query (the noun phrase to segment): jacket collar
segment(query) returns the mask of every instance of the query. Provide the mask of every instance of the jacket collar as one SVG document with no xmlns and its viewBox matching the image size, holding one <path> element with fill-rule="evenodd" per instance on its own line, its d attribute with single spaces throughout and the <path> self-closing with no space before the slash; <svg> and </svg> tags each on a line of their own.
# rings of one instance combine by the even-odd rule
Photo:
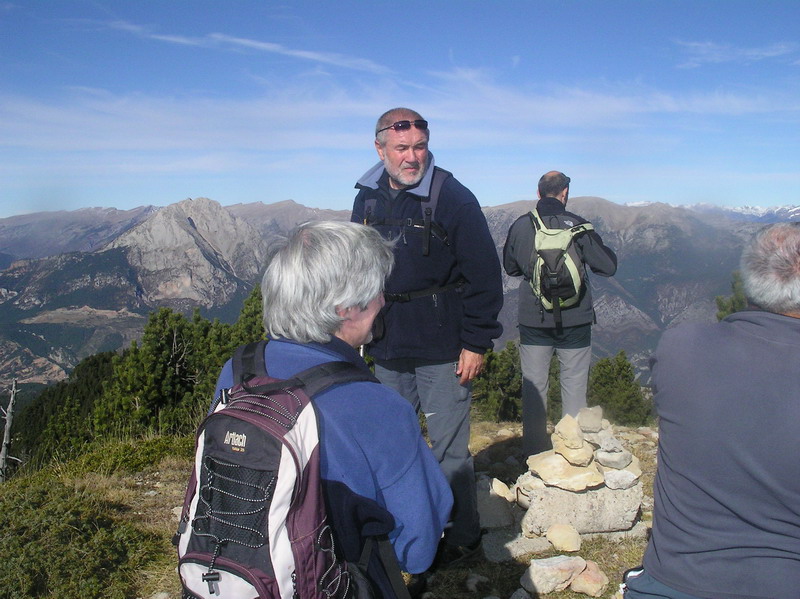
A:
<svg viewBox="0 0 800 599">
<path fill-rule="evenodd" d="M 749 309 L 736 312 L 724 318 L 723 322 L 736 323 L 742 330 L 751 335 L 795 347 L 800 347 L 800 319 L 757 309 Z"/>
<path fill-rule="evenodd" d="M 429 150 L 428 155 L 428 161 L 425 174 L 419 184 L 414 187 L 403 189 L 407 192 L 424 198 L 429 197 L 430 193 L 435 165 L 433 154 Z M 383 162 L 379 162 L 368 170 L 358 181 L 355 186 L 357 188 L 365 188 L 378 189 L 385 172 L 385 168 Z"/>
<path fill-rule="evenodd" d="M 328 355 L 334 360 L 344 360 L 353 363 L 360 367 L 367 368 L 364 360 L 357 351 L 341 339 L 331 335 L 331 339 L 325 343 L 312 342 L 304 343 L 281 337 L 270 338 L 270 343 L 280 344 L 284 343 L 299 346 Z"/>
<path fill-rule="evenodd" d="M 551 197 L 545 197 L 538 201 L 536 208 L 540 215 L 554 215 L 566 212 L 566 208 L 558 199 Z"/>
</svg>

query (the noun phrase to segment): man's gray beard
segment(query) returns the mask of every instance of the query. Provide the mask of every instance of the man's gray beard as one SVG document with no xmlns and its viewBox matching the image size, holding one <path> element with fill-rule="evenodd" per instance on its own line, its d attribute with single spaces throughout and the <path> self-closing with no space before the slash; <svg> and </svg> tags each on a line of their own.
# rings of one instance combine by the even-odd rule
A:
<svg viewBox="0 0 800 599">
<path fill-rule="evenodd" d="M 426 174 L 426 170 L 427 164 L 425 165 L 421 165 L 419 174 L 412 182 L 408 183 L 404 182 L 389 175 L 390 179 L 402 188 L 406 188 L 413 187 L 419 184 Z M 388 174 L 390 172 L 385 159 L 384 161 L 384 166 Z"/>
</svg>

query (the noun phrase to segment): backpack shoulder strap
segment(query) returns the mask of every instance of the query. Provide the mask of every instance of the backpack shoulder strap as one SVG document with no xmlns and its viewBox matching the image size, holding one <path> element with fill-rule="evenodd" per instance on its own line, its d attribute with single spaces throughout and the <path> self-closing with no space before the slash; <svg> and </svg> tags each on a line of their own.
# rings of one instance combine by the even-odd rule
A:
<svg viewBox="0 0 800 599">
<path fill-rule="evenodd" d="M 307 395 L 311 397 L 320 393 L 335 384 L 360 381 L 379 382 L 372 374 L 350 362 L 344 361 L 334 361 L 317 365 L 303 371 L 292 377 L 302 385 Z"/>
<path fill-rule="evenodd" d="M 442 187 L 446 179 L 453 175 L 445 169 L 434 167 L 434 171 L 432 179 L 431 188 L 429 196 L 422 201 L 423 211 L 423 216 L 425 213 L 425 208 L 429 207 L 431 210 L 431 219 L 433 219 L 441 190 Z"/>
<path fill-rule="evenodd" d="M 232 358 L 233 378 L 233 384 L 239 384 L 251 378 L 258 376 L 264 377 L 268 375 L 265 362 L 264 351 L 268 340 L 258 340 L 260 341 L 250 343 L 240 346 L 235 350 Z"/>
<path fill-rule="evenodd" d="M 396 599 L 412 599 L 402 575 L 402 570 L 397 560 L 393 546 L 387 535 L 383 535 L 367 536 L 365 540 L 358 564 L 359 569 L 363 572 L 367 572 L 370 559 L 373 549 L 373 545 L 377 545 L 378 555 L 394 592 Z"/>
<path fill-rule="evenodd" d="M 430 234 L 441 189 L 446 179 L 453 175 L 450 172 L 435 166 L 431 184 L 431 189 L 428 197 L 422 201 L 423 224 L 424 228 L 423 237 L 423 255 L 427 256 L 430 252 Z M 446 231 L 444 236 L 446 240 Z"/>
<path fill-rule="evenodd" d="M 538 212 L 536 209 L 529 211 L 529 216 L 535 232 L 536 231 L 546 228 L 544 225 Z"/>
<path fill-rule="evenodd" d="M 536 209 L 529 212 L 529 216 L 534 227 L 535 231 L 551 229 L 552 228 L 546 226 L 541 216 Z M 565 229 L 569 231 L 572 236 L 594 230 L 593 224 L 588 221 Z"/>
</svg>

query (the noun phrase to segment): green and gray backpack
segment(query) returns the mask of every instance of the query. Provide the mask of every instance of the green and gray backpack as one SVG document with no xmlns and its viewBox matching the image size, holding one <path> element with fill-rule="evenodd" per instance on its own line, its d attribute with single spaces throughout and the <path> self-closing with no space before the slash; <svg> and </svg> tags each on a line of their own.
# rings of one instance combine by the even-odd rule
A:
<svg viewBox="0 0 800 599">
<path fill-rule="evenodd" d="M 561 309 L 576 305 L 581 297 L 582 288 L 585 284 L 585 270 L 574 243 L 576 236 L 594 230 L 593 225 L 587 222 L 568 228 L 547 228 L 537 211 L 533 210 L 529 213 L 535 233 L 530 267 L 531 277 L 530 282 L 534 295 L 538 298 L 545 309 L 553 312 L 556 327 L 561 330 Z"/>
</svg>

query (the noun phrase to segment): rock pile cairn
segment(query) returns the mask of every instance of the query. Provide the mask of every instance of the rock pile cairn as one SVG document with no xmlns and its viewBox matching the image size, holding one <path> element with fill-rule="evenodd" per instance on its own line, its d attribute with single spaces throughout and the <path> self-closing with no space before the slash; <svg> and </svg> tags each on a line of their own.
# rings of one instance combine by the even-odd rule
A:
<svg viewBox="0 0 800 599">
<path fill-rule="evenodd" d="M 511 487 L 497 479 L 482 478 L 478 480 L 479 508 L 482 527 L 488 529 L 484 542 L 486 556 L 493 561 L 503 561 L 532 553 L 539 553 L 553 549 L 573 553 L 579 551 L 581 536 L 606 535 L 611 537 L 644 536 L 648 527 L 639 520 L 643 496 L 639 460 L 615 437 L 611 424 L 602 416 L 602 407 L 583 408 L 576 418 L 567 415 L 557 423 L 551 436 L 553 449 L 528 457 L 526 463 L 528 468 Z M 599 596 L 609 581 L 595 563 L 576 556 L 561 555 L 545 559 L 534 559 L 520 582 L 525 591 L 542 594 L 567 588 L 593 596 Z"/>
</svg>

